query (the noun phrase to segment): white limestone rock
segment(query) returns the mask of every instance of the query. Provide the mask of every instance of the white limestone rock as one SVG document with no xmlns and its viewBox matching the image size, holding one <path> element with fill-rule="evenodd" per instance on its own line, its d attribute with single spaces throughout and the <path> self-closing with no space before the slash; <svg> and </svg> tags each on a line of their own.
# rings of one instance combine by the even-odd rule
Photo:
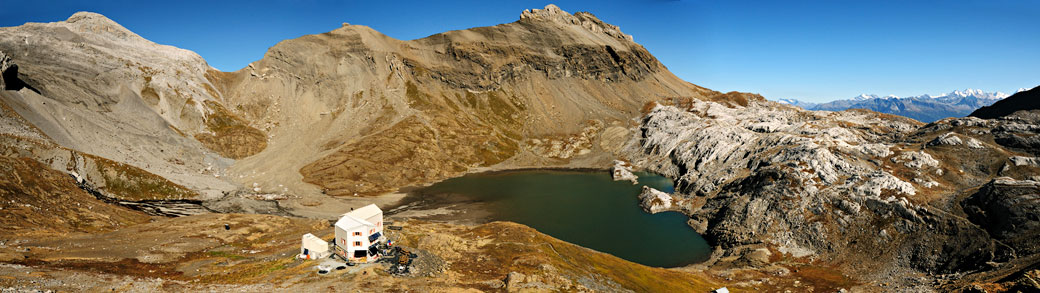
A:
<svg viewBox="0 0 1040 293">
<path fill-rule="evenodd" d="M 908 168 L 919 170 L 925 168 L 934 168 L 938 167 L 940 162 L 927 153 L 922 151 L 912 151 L 910 152 L 905 152 L 896 157 L 892 158 L 892 162 L 897 163 L 901 163 Z"/>
<path fill-rule="evenodd" d="M 672 196 L 668 194 L 647 186 L 643 186 L 641 194 L 639 196 L 641 207 L 647 212 L 653 214 L 664 211 L 671 211 L 676 209 Z"/>
<path fill-rule="evenodd" d="M 976 149 L 980 149 L 985 148 L 985 145 L 978 140 L 974 138 L 968 138 L 966 145 L 970 148 Z"/>
<path fill-rule="evenodd" d="M 916 195 L 916 190 L 912 184 L 902 180 L 886 172 L 878 171 L 866 176 L 867 180 L 855 189 L 859 194 L 861 194 L 876 198 L 881 196 L 883 190 L 891 190 L 902 194 L 911 195 Z"/>
<path fill-rule="evenodd" d="M 939 183 L 933 180 L 926 179 L 922 178 L 914 178 L 914 182 L 925 188 L 931 188 L 939 186 Z"/>
<path fill-rule="evenodd" d="M 962 139 L 961 136 L 952 132 L 948 132 L 930 141 L 926 144 L 929 146 L 937 146 L 942 145 L 953 146 L 964 145 L 970 148 L 977 149 L 985 148 L 985 145 L 976 139 L 969 137 Z"/>
<path fill-rule="evenodd" d="M 892 189 L 907 193 L 913 192 L 912 185 L 890 175 L 873 179 L 856 176 L 874 172 L 876 167 L 869 161 L 891 155 L 891 146 L 874 140 L 877 134 L 861 129 L 913 129 L 912 125 L 905 125 L 901 122 L 875 119 L 865 112 L 796 112 L 785 108 L 754 105 L 744 108 L 733 108 L 712 102 L 694 101 L 688 111 L 669 106 L 657 106 L 648 114 L 642 127 L 645 135 L 640 142 L 644 152 L 649 152 L 651 156 L 669 155 L 671 163 L 686 173 L 676 175 L 678 192 L 707 196 L 715 193 L 726 183 L 754 172 L 758 166 L 786 166 L 801 181 L 803 189 L 814 194 L 820 192 L 855 192 L 861 196 L 878 194 L 880 189 Z M 922 152 L 913 156 L 921 166 L 937 166 L 938 162 Z M 843 184 L 837 185 L 842 179 L 854 177 L 861 181 L 845 180 Z M 847 126 L 851 123 L 861 124 L 858 128 Z"/>
<path fill-rule="evenodd" d="M 1018 156 L 1014 156 L 1009 159 L 1016 166 L 1029 166 L 1040 167 L 1040 157 L 1030 157 Z"/>
<path fill-rule="evenodd" d="M 612 175 L 614 181 L 618 181 L 627 180 L 632 182 L 632 184 L 638 184 L 638 176 L 632 173 L 632 165 L 627 162 L 619 160 L 615 160 L 611 171 Z"/>
</svg>

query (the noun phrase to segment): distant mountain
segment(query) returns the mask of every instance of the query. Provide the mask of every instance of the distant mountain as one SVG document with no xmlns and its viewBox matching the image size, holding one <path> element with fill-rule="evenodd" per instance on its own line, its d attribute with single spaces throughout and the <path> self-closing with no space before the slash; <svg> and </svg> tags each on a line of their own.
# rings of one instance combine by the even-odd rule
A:
<svg viewBox="0 0 1040 293">
<path fill-rule="evenodd" d="M 794 99 L 778 99 L 777 102 L 794 106 L 800 107 L 805 109 L 809 109 L 818 105 L 817 103 L 807 102 Z"/>
<path fill-rule="evenodd" d="M 989 93 L 975 89 L 967 89 L 963 91 L 955 91 L 942 95 L 935 96 L 926 94 L 921 96 L 901 97 L 892 95 L 886 96 L 869 95 L 865 94 L 848 99 L 840 100 L 819 104 L 799 101 L 792 99 L 782 99 L 777 102 L 797 106 L 809 110 L 819 110 L 838 111 L 855 108 L 872 110 L 878 112 L 899 115 L 915 119 L 926 123 L 949 117 L 961 117 L 966 116 L 976 109 L 987 106 L 1009 96 L 1000 92 Z"/>
<path fill-rule="evenodd" d="M 991 119 L 1005 116 L 1020 110 L 1029 110 L 1040 109 L 1040 86 L 1027 90 L 1021 89 L 1015 94 L 1003 100 L 996 102 L 989 106 L 981 107 L 970 114 L 970 116 L 987 119 Z"/>
</svg>

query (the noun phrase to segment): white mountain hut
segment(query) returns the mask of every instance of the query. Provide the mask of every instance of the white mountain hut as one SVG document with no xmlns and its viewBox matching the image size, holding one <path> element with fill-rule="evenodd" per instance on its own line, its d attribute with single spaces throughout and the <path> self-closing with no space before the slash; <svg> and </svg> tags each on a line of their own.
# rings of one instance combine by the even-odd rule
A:
<svg viewBox="0 0 1040 293">
<path fill-rule="evenodd" d="M 384 243 L 386 239 L 383 235 L 383 213 L 375 204 L 371 204 L 354 210 L 343 215 L 335 224 L 335 253 L 347 260 L 360 263 L 374 261 L 380 257 L 378 248 L 378 244 Z"/>
</svg>

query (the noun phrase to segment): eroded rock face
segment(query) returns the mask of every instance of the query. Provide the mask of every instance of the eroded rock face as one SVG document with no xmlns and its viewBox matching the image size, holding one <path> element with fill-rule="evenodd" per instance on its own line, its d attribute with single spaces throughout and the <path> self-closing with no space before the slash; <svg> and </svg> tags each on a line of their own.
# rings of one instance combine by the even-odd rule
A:
<svg viewBox="0 0 1040 293">
<path fill-rule="evenodd" d="M 769 102 L 752 102 L 745 106 L 692 100 L 680 106 L 656 106 L 642 120 L 641 135 L 631 152 L 645 154 L 631 162 L 676 179 L 678 193 L 671 195 L 680 210 L 691 215 L 691 225 L 728 254 L 739 255 L 763 244 L 784 252 L 805 256 L 823 256 L 875 263 L 883 267 L 903 267 L 936 273 L 965 272 L 988 266 L 986 262 L 1006 262 L 1000 238 L 991 235 L 953 208 L 960 193 L 987 181 L 999 172 L 1027 179 L 1036 172 L 1029 160 L 1011 157 L 993 141 L 1005 136 L 1030 137 L 1034 131 L 1027 118 L 994 120 L 972 118 L 950 119 L 926 125 L 910 120 L 864 111 L 820 112 L 801 111 Z M 643 194 L 640 198 L 644 203 L 659 198 Z M 1028 219 L 1014 218 L 1018 224 Z"/>
<path fill-rule="evenodd" d="M 521 21 L 551 21 L 561 24 L 578 25 L 594 33 L 602 33 L 617 38 L 632 41 L 632 36 L 622 33 L 618 27 L 601 21 L 590 13 L 584 12 L 579 12 L 572 15 L 552 4 L 548 4 L 544 9 L 531 9 L 523 11 L 520 17 Z"/>
<path fill-rule="evenodd" d="M 862 196 L 878 196 L 882 190 L 891 190 L 902 194 L 913 195 L 915 191 L 908 183 L 885 172 L 875 174 L 868 160 L 886 156 L 892 153 L 882 139 L 915 126 L 909 122 L 876 120 L 869 114 L 839 112 L 833 114 L 791 111 L 761 107 L 733 108 L 710 102 L 695 102 L 689 111 L 667 106 L 659 106 L 644 118 L 642 147 L 655 154 L 666 155 L 679 167 L 672 175 L 678 178 L 677 188 L 683 192 L 704 196 L 715 194 L 727 184 L 759 169 L 778 168 L 793 170 L 791 176 L 805 181 L 804 189 L 815 193 L 821 189 L 815 184 Z M 839 125 L 839 121 L 847 123 L 861 122 L 868 130 L 853 129 Z M 829 115 L 843 115 L 840 117 L 826 117 Z"/>
<path fill-rule="evenodd" d="M 7 80 L 11 79 L 12 76 L 17 77 L 17 67 L 11 62 L 10 58 L 4 53 L 0 50 L 0 90 L 15 90 L 13 86 L 9 88 Z"/>
<path fill-rule="evenodd" d="M 1040 182 L 1032 180 L 1017 180 L 1005 177 L 1000 177 L 985 185 L 977 192 L 966 199 L 961 204 L 970 220 L 986 230 L 992 237 L 1001 242 L 1000 248 L 1005 249 L 998 256 L 1008 257 L 1033 255 L 1040 251 L 1040 244 L 1037 240 L 1040 235 Z"/>
<path fill-rule="evenodd" d="M 832 210 L 829 206 L 837 204 L 837 199 L 849 201 L 845 206 L 873 204 L 882 207 L 915 209 L 891 195 L 912 196 L 916 193 L 913 184 L 888 172 L 874 168 L 874 158 L 892 155 L 891 145 L 884 143 L 885 139 L 916 126 L 913 122 L 901 120 L 878 120 L 868 112 L 801 112 L 753 104 L 748 107 L 731 107 L 711 102 L 695 101 L 685 110 L 670 106 L 657 106 L 644 118 L 642 148 L 652 154 L 646 161 L 663 159 L 676 168 L 657 167 L 658 171 L 677 179 L 677 190 L 687 196 L 708 198 L 707 202 L 691 215 L 694 220 L 707 223 L 706 233 L 724 247 L 744 245 L 767 241 L 793 251 L 811 251 L 828 246 L 827 233 L 822 225 L 808 223 L 809 219 Z M 847 221 L 862 214 L 840 209 L 837 216 Z M 857 123 L 865 127 L 852 128 L 842 123 Z"/>
<path fill-rule="evenodd" d="M 246 131 L 222 131 L 229 129 L 244 130 L 252 127 L 229 111 L 216 111 L 214 107 L 221 107 L 221 95 L 206 75 L 213 70 L 199 55 L 189 51 L 157 44 L 144 39 L 109 19 L 96 13 L 80 12 L 61 22 L 45 23 L 29 23 L 16 27 L 0 28 L 0 51 L 5 53 L 3 69 L 4 91 L 0 92 L 0 99 L 14 111 L 59 145 L 141 168 L 212 197 L 233 189 L 233 185 L 203 170 L 210 170 L 220 174 L 231 162 L 226 157 L 236 158 L 253 154 L 264 148 L 265 134 Z M 235 150 L 244 148 L 226 143 L 200 143 L 195 136 L 214 136 L 213 141 L 229 140 L 248 146 L 244 152 Z M 219 127 L 213 127 L 219 119 Z"/>
</svg>

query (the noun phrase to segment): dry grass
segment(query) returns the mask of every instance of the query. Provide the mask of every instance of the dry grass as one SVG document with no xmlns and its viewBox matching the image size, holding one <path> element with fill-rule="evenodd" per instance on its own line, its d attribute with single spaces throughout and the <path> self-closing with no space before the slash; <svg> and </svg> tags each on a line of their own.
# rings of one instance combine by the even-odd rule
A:
<svg viewBox="0 0 1040 293">
<path fill-rule="evenodd" d="M 530 275 L 544 274 L 543 265 L 550 265 L 556 268 L 558 275 L 573 278 L 584 276 L 614 283 L 621 287 L 639 292 L 703 292 L 722 286 L 706 276 L 667 269 L 649 267 L 627 261 L 608 254 L 598 252 L 562 241 L 540 233 L 531 228 L 514 223 L 496 222 L 473 228 L 462 236 L 468 239 L 489 239 L 490 243 L 481 247 L 480 253 L 491 259 L 487 261 L 479 261 L 480 258 L 464 257 L 451 265 L 451 269 L 458 271 L 473 281 L 498 278 L 514 271 Z"/>
<path fill-rule="evenodd" d="M 103 177 L 105 184 L 101 189 L 110 195 L 121 199 L 137 201 L 144 200 L 189 199 L 195 198 L 199 195 L 190 189 L 172 182 L 160 176 L 148 172 L 139 168 L 94 156 L 86 155 L 95 161 L 98 171 Z"/>
<path fill-rule="evenodd" d="M 52 235 L 74 231 L 91 232 L 106 231 L 120 226 L 148 221 L 148 217 L 142 213 L 103 203 L 76 186 L 73 179 L 64 173 L 52 169 L 30 158 L 16 158 L 0 155 L 0 210 L 0 238 L 10 239 L 11 235 Z"/>
<path fill-rule="evenodd" d="M 207 116 L 206 125 L 211 132 L 195 134 L 195 138 L 208 148 L 226 157 L 236 159 L 247 157 L 260 152 L 267 147 L 267 137 L 263 132 L 250 126 L 243 120 L 217 102 L 211 101 L 205 101 L 205 105 L 213 112 Z"/>
<path fill-rule="evenodd" d="M 389 126 L 398 113 L 388 102 L 384 104 L 380 116 L 359 131 L 366 138 L 344 145 L 337 141 L 330 141 L 323 147 L 330 150 L 338 148 L 336 152 L 301 168 L 300 172 L 304 177 L 304 181 L 321 186 L 328 195 L 374 195 L 393 190 L 398 187 L 433 182 L 454 176 L 473 166 L 487 166 L 499 163 L 513 156 L 519 151 L 522 125 L 516 110 L 523 105 L 503 92 L 490 92 L 478 95 L 465 91 L 466 99 L 460 102 L 470 107 L 477 106 L 472 115 L 459 114 L 450 109 L 459 109 L 446 95 L 432 95 L 418 83 L 405 82 L 405 97 L 412 108 L 422 111 L 422 115 L 407 117 Z"/>
</svg>

